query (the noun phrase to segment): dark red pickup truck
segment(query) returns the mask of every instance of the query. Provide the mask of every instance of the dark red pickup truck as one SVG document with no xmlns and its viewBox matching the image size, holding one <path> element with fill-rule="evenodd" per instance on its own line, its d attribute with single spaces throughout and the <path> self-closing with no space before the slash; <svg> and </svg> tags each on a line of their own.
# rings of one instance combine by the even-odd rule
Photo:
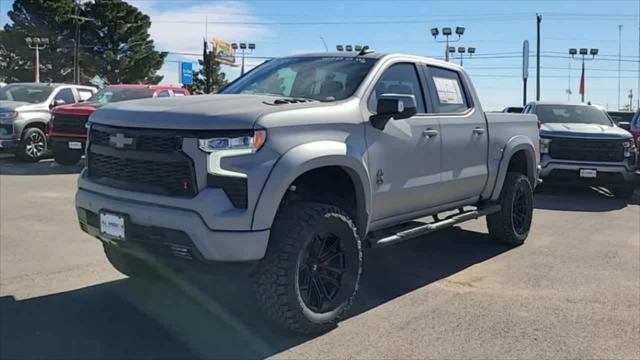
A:
<svg viewBox="0 0 640 360">
<path fill-rule="evenodd" d="M 53 150 L 55 161 L 63 165 L 72 165 L 78 163 L 84 153 L 86 138 L 86 123 L 90 115 L 100 107 L 109 103 L 136 99 L 161 97 L 184 96 L 189 95 L 189 90 L 179 87 L 144 85 L 112 85 L 103 89 L 84 102 L 56 107 L 52 112 L 52 117 L 49 123 L 48 134 L 50 146 Z"/>
</svg>

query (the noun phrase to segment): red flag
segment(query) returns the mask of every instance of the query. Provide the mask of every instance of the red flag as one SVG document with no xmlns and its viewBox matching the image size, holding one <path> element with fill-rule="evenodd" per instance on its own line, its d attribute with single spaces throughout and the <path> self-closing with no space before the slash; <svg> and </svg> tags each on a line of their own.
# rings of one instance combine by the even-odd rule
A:
<svg viewBox="0 0 640 360">
<path fill-rule="evenodd" d="M 585 77 L 585 73 L 584 62 L 582 65 L 582 71 L 579 86 L 579 93 L 580 95 L 584 95 L 585 93 L 585 80 L 584 75 Z"/>
</svg>

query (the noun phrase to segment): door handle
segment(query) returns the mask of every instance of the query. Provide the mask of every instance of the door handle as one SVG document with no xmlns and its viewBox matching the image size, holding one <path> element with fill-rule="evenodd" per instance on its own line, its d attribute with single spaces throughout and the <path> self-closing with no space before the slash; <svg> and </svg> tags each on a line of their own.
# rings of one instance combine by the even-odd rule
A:
<svg viewBox="0 0 640 360">
<path fill-rule="evenodd" d="M 437 136 L 439 133 L 439 131 L 434 129 L 429 129 L 431 128 L 424 130 L 422 134 L 424 137 L 429 138 Z"/>
<path fill-rule="evenodd" d="M 480 127 L 476 127 L 478 128 L 473 129 L 473 133 L 476 135 L 481 135 L 485 133 L 485 129 Z"/>
</svg>

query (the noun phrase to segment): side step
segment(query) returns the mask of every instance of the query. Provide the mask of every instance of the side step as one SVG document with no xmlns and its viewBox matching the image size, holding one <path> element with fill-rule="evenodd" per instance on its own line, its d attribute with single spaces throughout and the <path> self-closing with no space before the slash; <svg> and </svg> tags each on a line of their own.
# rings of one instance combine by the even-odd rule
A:
<svg viewBox="0 0 640 360">
<path fill-rule="evenodd" d="M 372 247 L 382 247 L 394 244 L 409 239 L 427 234 L 453 226 L 460 223 L 501 211 L 501 206 L 497 204 L 493 204 L 472 210 L 459 212 L 441 220 L 437 220 L 431 223 L 426 224 L 422 223 L 420 225 L 394 233 L 390 234 L 387 232 L 382 238 L 370 238 L 369 241 Z M 438 219 L 436 214 L 433 219 Z"/>
</svg>

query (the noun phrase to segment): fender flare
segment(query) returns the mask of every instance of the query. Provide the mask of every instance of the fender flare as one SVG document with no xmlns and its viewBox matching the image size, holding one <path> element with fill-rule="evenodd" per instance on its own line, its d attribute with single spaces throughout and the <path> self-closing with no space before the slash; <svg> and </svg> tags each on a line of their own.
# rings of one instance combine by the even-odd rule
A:
<svg viewBox="0 0 640 360">
<path fill-rule="evenodd" d="M 368 214 L 370 214 L 371 198 L 371 189 L 368 171 L 363 160 L 363 154 L 350 147 L 343 142 L 333 141 L 317 141 L 299 145 L 289 150 L 280 158 L 272 169 L 264 185 L 254 209 L 252 225 L 252 230 L 262 230 L 271 228 L 274 219 L 278 210 L 281 201 L 289 187 L 299 176 L 311 170 L 323 167 L 336 166 L 343 168 L 351 178 L 354 184 L 356 195 L 358 218 L 363 225 L 368 227 Z"/>
<path fill-rule="evenodd" d="M 511 138 L 507 143 L 502 150 L 502 155 L 495 184 L 490 199 L 494 201 L 497 200 L 501 192 L 506 177 L 509 164 L 514 154 L 520 151 L 524 151 L 527 159 L 527 176 L 531 182 L 531 183 L 535 188 L 538 175 L 537 170 L 536 148 L 530 138 L 520 135 L 518 135 Z"/>
</svg>

